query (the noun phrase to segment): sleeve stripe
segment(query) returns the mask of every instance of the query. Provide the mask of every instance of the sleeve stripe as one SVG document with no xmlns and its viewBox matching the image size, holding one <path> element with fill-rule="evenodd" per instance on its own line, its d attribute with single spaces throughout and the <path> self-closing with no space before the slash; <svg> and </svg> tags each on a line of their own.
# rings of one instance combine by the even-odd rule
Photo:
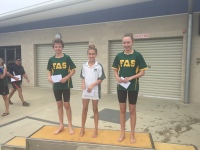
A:
<svg viewBox="0 0 200 150">
<path fill-rule="evenodd" d="M 149 68 L 145 67 L 147 68 L 140 69 L 139 71 L 147 70 Z"/>
<path fill-rule="evenodd" d="M 112 67 L 113 69 L 118 70 L 118 68 Z"/>
</svg>

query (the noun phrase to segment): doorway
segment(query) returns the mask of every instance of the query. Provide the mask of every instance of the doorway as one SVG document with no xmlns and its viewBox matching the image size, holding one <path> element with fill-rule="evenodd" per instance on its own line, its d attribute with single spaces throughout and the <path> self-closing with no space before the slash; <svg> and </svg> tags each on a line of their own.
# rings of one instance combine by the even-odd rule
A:
<svg viewBox="0 0 200 150">
<path fill-rule="evenodd" d="M 16 57 L 21 57 L 21 46 L 6 46 L 4 47 L 0 47 L 0 58 L 3 58 L 6 65 L 8 69 L 9 69 L 12 64 L 13 66 L 14 61 Z"/>
</svg>

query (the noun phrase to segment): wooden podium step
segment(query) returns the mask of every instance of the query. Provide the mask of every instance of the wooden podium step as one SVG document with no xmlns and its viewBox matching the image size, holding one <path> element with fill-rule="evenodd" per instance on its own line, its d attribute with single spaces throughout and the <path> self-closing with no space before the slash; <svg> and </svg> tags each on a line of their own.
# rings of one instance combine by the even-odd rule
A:
<svg viewBox="0 0 200 150">
<path fill-rule="evenodd" d="M 151 135 L 147 133 L 135 133 L 136 138 L 137 142 L 133 144 L 130 143 L 130 132 L 126 132 L 126 136 L 125 140 L 121 142 L 117 142 L 117 139 L 120 134 L 120 131 L 108 130 L 99 130 L 97 138 L 92 138 L 93 130 L 94 129 L 85 129 L 85 133 L 83 137 L 79 137 L 80 129 L 81 128 L 74 128 L 75 132 L 75 134 L 71 135 L 68 134 L 68 130 L 67 128 L 63 131 L 57 135 L 54 135 L 54 131 L 59 127 L 56 126 L 43 126 L 43 127 L 34 133 L 29 137 L 27 139 L 27 150 L 49 150 L 47 149 L 55 150 L 62 149 L 64 148 L 68 150 L 75 150 L 79 147 L 81 146 L 89 148 L 97 148 L 97 147 L 109 149 L 118 149 L 144 150 L 154 150 L 154 144 L 152 140 Z"/>
<path fill-rule="evenodd" d="M 44 126 L 38 130 L 30 136 L 28 138 L 24 137 L 15 137 L 11 139 L 1 146 L 1 150 L 60 150 L 92 150 L 90 149 L 99 150 L 124 150 L 122 149 L 129 150 L 153 150 L 151 149 L 160 150 L 197 150 L 196 146 L 190 145 L 171 144 L 167 143 L 153 142 L 150 134 L 142 133 L 136 133 L 136 137 L 137 141 L 135 144 L 130 144 L 129 139 L 130 132 L 126 132 L 126 137 L 127 137 L 124 141 L 120 143 L 116 141 L 116 139 L 120 132 L 111 130 L 99 130 L 99 135 L 97 139 L 91 138 L 94 129 L 86 129 L 84 137 L 79 137 L 80 128 L 75 128 L 75 135 L 69 135 L 67 129 L 57 135 L 53 134 L 57 127 L 55 126 Z"/>
<path fill-rule="evenodd" d="M 1 150 L 25 150 L 26 148 L 26 138 L 24 137 L 17 137 L 17 136 L 13 138 L 7 142 L 5 144 L 1 145 Z"/>
<path fill-rule="evenodd" d="M 157 150 L 196 150 L 198 149 L 194 146 L 190 145 L 186 145 L 172 144 L 164 143 L 154 142 L 155 148 Z"/>
</svg>

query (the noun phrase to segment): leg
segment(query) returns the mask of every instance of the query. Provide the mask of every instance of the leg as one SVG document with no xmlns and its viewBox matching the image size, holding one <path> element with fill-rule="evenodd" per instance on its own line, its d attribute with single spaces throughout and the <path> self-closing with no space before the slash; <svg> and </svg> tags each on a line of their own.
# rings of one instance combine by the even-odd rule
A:
<svg viewBox="0 0 200 150">
<path fill-rule="evenodd" d="M 131 131 L 130 136 L 130 143 L 136 143 L 135 134 L 134 136 L 135 131 L 136 121 L 136 106 L 138 94 L 138 91 L 130 91 L 128 92 L 129 104 L 130 120 Z"/>
<path fill-rule="evenodd" d="M 70 102 L 64 102 L 64 106 L 66 110 L 67 117 L 68 121 L 69 133 L 70 135 L 74 134 L 74 131 L 72 127 L 72 113 L 71 109 Z"/>
<path fill-rule="evenodd" d="M 57 101 L 57 105 L 58 111 L 59 121 L 60 125 L 58 129 L 53 133 L 56 134 L 57 134 L 63 131 L 64 129 L 63 116 L 63 101 L 61 100 L 59 101 Z"/>
<path fill-rule="evenodd" d="M 120 120 L 121 130 L 121 134 L 118 139 L 118 142 L 122 142 L 125 138 L 125 126 L 126 112 L 126 103 L 121 103 L 119 104 L 120 108 Z"/>
<path fill-rule="evenodd" d="M 126 103 L 127 95 L 127 91 L 117 90 L 118 99 L 119 103 L 120 111 L 120 121 L 121 129 L 121 133 L 118 139 L 118 142 L 122 142 L 125 138 L 125 128 L 126 112 Z"/>
<path fill-rule="evenodd" d="M 130 134 L 130 141 L 131 143 L 135 143 L 136 141 L 134 134 L 135 133 L 136 119 L 136 104 L 132 105 L 134 104 L 129 104 L 130 118 L 131 133 Z"/>
<path fill-rule="evenodd" d="M 85 124 L 87 117 L 88 107 L 89 103 L 89 99 L 82 99 L 83 108 L 82 111 L 82 125 L 80 133 L 80 135 L 82 138 L 85 132 Z"/>
<path fill-rule="evenodd" d="M 2 116 L 6 116 L 9 115 L 9 101 L 8 97 L 9 91 L 8 86 L 6 86 L 0 85 L 1 86 L 0 93 L 2 96 L 4 100 L 6 110 L 5 111 Z"/>
<path fill-rule="evenodd" d="M 94 115 L 94 125 L 95 123 L 94 133 L 92 137 L 92 138 L 96 138 L 98 135 L 98 122 L 99 118 L 98 107 L 98 100 L 92 100 L 93 109 Z"/>
<path fill-rule="evenodd" d="M 18 95 L 21 101 L 24 102 L 24 100 L 22 92 L 22 88 L 18 88 L 17 91 L 18 91 Z"/>
<path fill-rule="evenodd" d="M 66 112 L 68 121 L 69 133 L 70 135 L 74 134 L 74 131 L 72 127 L 72 113 L 70 103 L 70 89 L 64 89 L 63 91 L 62 89 L 61 99 L 63 94 L 64 104 L 64 105 Z"/>
<path fill-rule="evenodd" d="M 22 92 L 22 88 L 17 88 L 18 94 L 21 101 L 22 101 L 22 105 L 25 106 L 29 106 L 30 104 L 25 101 L 24 100 Z"/>
<path fill-rule="evenodd" d="M 13 104 L 10 99 L 11 99 L 11 98 L 15 92 L 17 90 L 13 88 L 12 89 L 9 95 L 8 100 L 9 98 L 9 103 L 12 104 Z"/>
<path fill-rule="evenodd" d="M 8 95 L 4 95 L 1 97 L 3 97 L 5 104 L 5 109 L 6 107 L 5 114 L 4 112 L 2 116 L 7 116 L 9 113 L 9 102 Z"/>
</svg>

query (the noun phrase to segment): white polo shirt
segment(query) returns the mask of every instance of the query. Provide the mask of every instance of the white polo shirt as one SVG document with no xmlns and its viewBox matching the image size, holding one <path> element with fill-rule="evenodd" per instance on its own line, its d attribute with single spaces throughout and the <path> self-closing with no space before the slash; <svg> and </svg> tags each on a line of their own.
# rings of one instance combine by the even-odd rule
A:
<svg viewBox="0 0 200 150">
<path fill-rule="evenodd" d="M 90 68 L 88 64 L 88 62 L 87 62 L 84 64 L 83 64 L 80 77 L 85 79 L 85 85 L 87 89 L 91 84 L 92 84 L 98 80 L 104 80 L 105 78 L 105 76 L 103 68 L 101 64 L 96 61 L 94 65 Z M 95 90 L 98 94 L 99 99 L 100 97 L 100 88 L 101 90 L 100 84 L 95 86 L 94 85 L 93 90 Z"/>
</svg>

